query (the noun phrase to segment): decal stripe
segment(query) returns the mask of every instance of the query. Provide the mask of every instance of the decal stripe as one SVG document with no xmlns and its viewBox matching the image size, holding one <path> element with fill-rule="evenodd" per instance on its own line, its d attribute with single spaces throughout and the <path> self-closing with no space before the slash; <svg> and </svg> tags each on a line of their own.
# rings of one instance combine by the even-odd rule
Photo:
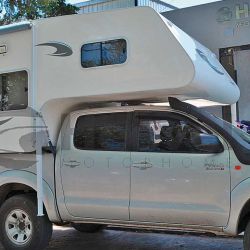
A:
<svg viewBox="0 0 250 250">
<path fill-rule="evenodd" d="M 38 46 L 46 46 L 53 47 L 57 50 L 53 53 L 51 54 L 47 54 L 51 56 L 56 56 L 63 57 L 70 56 L 74 53 L 73 52 L 72 48 L 68 45 L 64 43 L 58 42 L 49 42 L 47 43 L 43 43 L 35 45 Z"/>
</svg>

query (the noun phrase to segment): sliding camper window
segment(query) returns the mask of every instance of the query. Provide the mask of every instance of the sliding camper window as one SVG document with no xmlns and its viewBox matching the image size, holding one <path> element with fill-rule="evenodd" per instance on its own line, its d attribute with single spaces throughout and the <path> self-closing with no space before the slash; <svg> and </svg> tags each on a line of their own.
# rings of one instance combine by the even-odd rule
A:
<svg viewBox="0 0 250 250">
<path fill-rule="evenodd" d="M 2 111 L 13 110 L 25 109 L 27 107 L 28 103 L 28 75 L 26 71 L 17 71 L 19 72 L 14 72 L 10 73 L 0 74 L 0 110 Z"/>
<path fill-rule="evenodd" d="M 125 40 L 123 39 L 115 39 L 117 40 L 112 40 L 100 42 L 86 44 L 82 46 L 81 53 L 81 61 L 82 67 L 86 68 L 102 66 L 108 65 L 121 64 L 125 62 L 127 58 L 127 45 Z"/>
</svg>

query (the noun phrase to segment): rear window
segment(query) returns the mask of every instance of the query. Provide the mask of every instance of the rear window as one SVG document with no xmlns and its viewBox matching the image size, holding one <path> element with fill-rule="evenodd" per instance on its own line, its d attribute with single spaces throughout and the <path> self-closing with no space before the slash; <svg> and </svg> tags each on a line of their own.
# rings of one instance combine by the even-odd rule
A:
<svg viewBox="0 0 250 250">
<path fill-rule="evenodd" d="M 74 134 L 74 145 L 77 149 L 84 150 L 92 150 L 115 151 L 126 151 L 126 117 L 127 117 L 126 113 L 116 113 L 114 114 L 108 114 L 88 115 L 79 117 L 76 123 Z"/>
</svg>

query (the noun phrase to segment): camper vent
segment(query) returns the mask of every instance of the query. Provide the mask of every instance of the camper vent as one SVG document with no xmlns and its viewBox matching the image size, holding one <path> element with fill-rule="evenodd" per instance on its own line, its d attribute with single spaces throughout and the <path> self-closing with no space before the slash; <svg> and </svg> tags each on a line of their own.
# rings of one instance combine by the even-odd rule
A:
<svg viewBox="0 0 250 250">
<path fill-rule="evenodd" d="M 7 52 L 7 46 L 5 45 L 0 45 L 0 54 L 6 54 Z"/>
</svg>

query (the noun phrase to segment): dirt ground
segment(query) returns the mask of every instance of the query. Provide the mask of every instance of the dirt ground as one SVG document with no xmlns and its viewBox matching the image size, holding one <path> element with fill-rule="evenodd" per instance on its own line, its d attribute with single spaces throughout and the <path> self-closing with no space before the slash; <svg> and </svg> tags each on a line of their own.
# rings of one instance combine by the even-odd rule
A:
<svg viewBox="0 0 250 250">
<path fill-rule="evenodd" d="M 243 250 L 242 243 L 242 239 L 238 238 L 210 237 L 201 235 L 197 236 L 188 234 L 175 234 L 157 233 L 141 232 L 114 230 L 109 230 L 107 229 L 94 234 L 79 233 L 75 229 L 64 227 L 59 227 L 55 226 L 51 242 L 47 250 L 120 250 Z M 4 249 L 0 244 L 0 250 Z"/>
</svg>

